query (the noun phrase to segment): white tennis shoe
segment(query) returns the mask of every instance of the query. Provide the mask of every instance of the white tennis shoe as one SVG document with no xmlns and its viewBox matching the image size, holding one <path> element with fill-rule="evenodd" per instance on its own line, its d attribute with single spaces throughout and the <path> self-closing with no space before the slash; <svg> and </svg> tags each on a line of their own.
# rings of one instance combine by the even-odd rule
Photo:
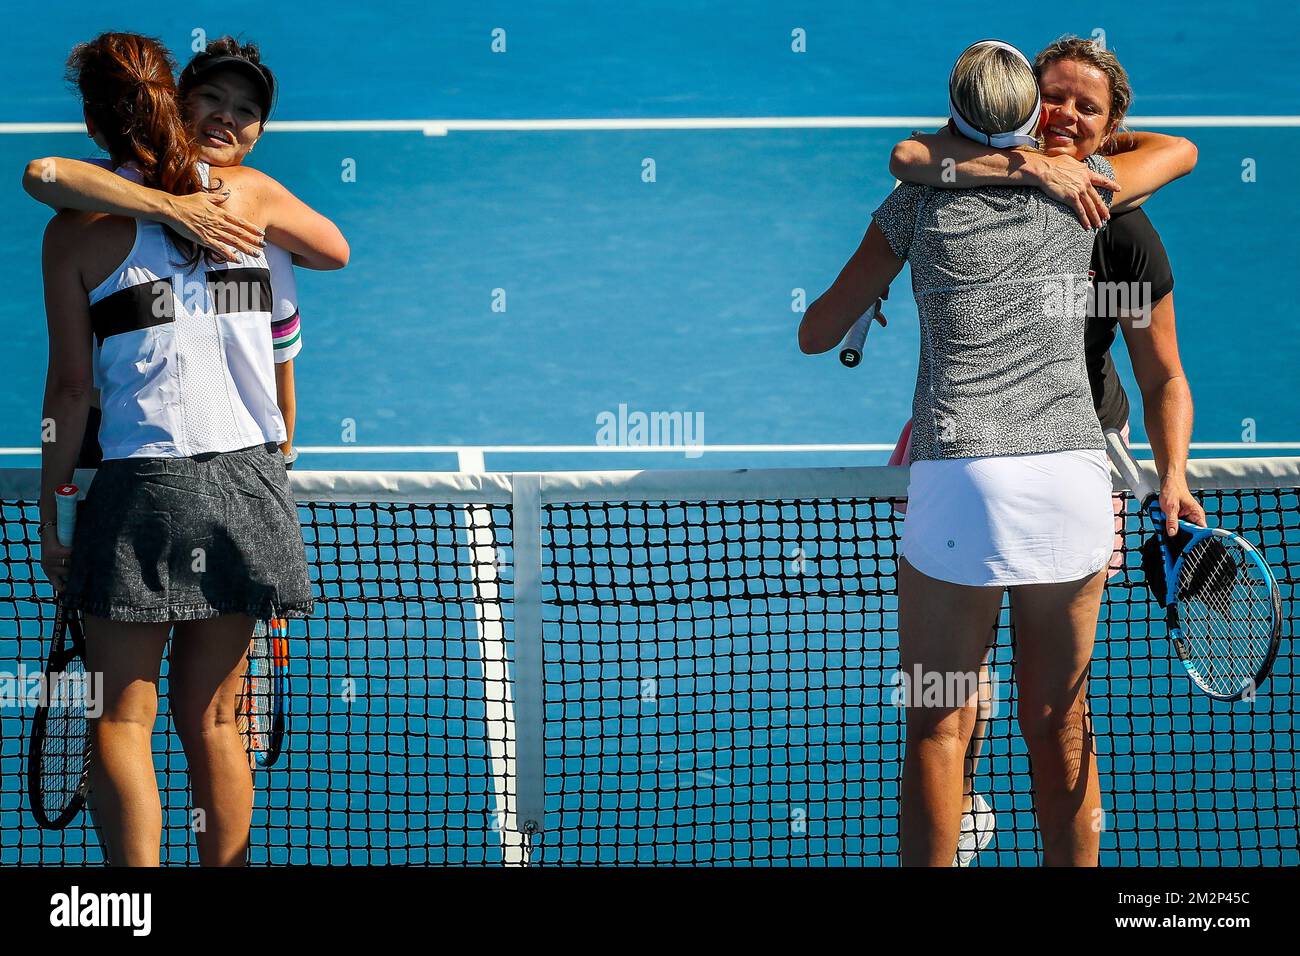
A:
<svg viewBox="0 0 1300 956">
<path fill-rule="evenodd" d="M 982 795 L 974 794 L 972 802 L 972 810 L 962 815 L 958 849 L 952 866 L 963 867 L 969 866 L 979 851 L 985 849 L 993 840 L 995 821 L 990 805 Z"/>
</svg>

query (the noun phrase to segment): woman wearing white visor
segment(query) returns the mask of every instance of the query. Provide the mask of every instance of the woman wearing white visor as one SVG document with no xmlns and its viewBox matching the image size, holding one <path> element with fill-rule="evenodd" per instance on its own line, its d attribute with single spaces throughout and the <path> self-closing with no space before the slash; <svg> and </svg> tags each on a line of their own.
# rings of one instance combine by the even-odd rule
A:
<svg viewBox="0 0 1300 956">
<path fill-rule="evenodd" d="M 1103 427 L 1119 430 L 1127 440 L 1130 402 L 1110 351 L 1121 330 L 1141 395 L 1145 424 L 1161 480 L 1162 511 L 1173 518 L 1204 524 L 1204 511 L 1186 485 L 1185 470 L 1193 418 L 1192 392 L 1180 358 L 1173 297 L 1174 271 L 1158 231 L 1141 207 L 1154 190 L 1196 168 L 1197 147 L 1184 137 L 1126 129 L 1123 123 L 1134 96 L 1127 74 L 1114 52 L 1090 40 L 1066 34 L 1039 51 L 1034 63 L 1044 107 L 1039 146 L 998 150 L 948 128 L 929 134 L 916 133 L 895 145 L 888 168 L 899 180 L 943 188 L 986 186 L 1031 186 L 1071 207 L 1084 226 L 1107 224 L 1095 241 L 1091 265 L 1096 296 L 1085 329 L 1085 357 L 1095 409 Z M 965 866 L 994 838 L 994 818 L 983 792 L 981 765 L 986 719 L 977 721 L 968 758 L 959 862 Z M 1108 210 L 1093 186 L 1116 187 L 1116 183 L 1088 168 L 1084 161 L 1095 152 L 1107 156 L 1122 187 Z M 1124 511 L 1115 498 L 1116 538 L 1108 575 L 1112 578 L 1122 566 Z M 896 463 L 907 463 L 907 448 L 898 449 Z"/>
<path fill-rule="evenodd" d="M 1095 233 L 1078 222 L 1069 208 L 1030 188 L 992 187 L 944 190 L 904 183 L 881 204 L 860 246 L 829 290 L 808 309 L 800 328 L 800 348 L 810 353 L 829 351 L 909 261 L 921 325 L 920 367 L 913 401 L 912 470 L 899 573 L 900 664 L 904 673 L 961 690 L 940 702 L 913 694 L 906 704 L 907 747 L 903 766 L 900 844 L 903 865 L 951 866 L 958 847 L 962 812 L 963 762 L 976 718 L 978 677 L 1006 588 L 1012 589 L 1017 638 L 1019 718 L 1033 766 L 1036 806 L 1047 865 L 1095 865 L 1098 857 L 1100 796 L 1086 703 L 1086 681 L 1113 532 L 1109 468 L 1086 374 L 1083 355 L 1089 264 Z M 1003 150 L 1032 143 L 1043 110 L 1032 66 L 1017 49 L 999 41 L 980 41 L 961 54 L 948 82 L 953 125 L 964 136 Z M 1114 173 L 1105 157 L 1089 156 L 1087 166 L 1108 180 Z"/>
</svg>

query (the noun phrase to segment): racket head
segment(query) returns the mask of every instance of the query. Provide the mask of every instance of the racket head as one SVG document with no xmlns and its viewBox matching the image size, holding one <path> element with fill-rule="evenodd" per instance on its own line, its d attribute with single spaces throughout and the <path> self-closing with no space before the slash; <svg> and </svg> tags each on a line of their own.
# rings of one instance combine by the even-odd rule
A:
<svg viewBox="0 0 1300 956">
<path fill-rule="evenodd" d="M 249 757 L 250 766 L 256 766 L 256 756 L 266 751 L 269 745 L 271 697 L 271 647 L 266 622 L 259 620 L 255 624 L 246 655 L 246 664 L 242 686 L 236 709 L 237 727 L 244 740 Z"/>
<path fill-rule="evenodd" d="M 1183 522 L 1183 529 L 1191 533 L 1191 538 L 1174 560 L 1169 577 L 1171 637 L 1189 676 L 1202 692 L 1217 700 L 1234 701 L 1258 689 L 1269 676 L 1280 647 L 1283 615 L 1280 591 L 1271 570 L 1257 549 L 1241 536 L 1222 529 L 1197 527 Z"/>
<path fill-rule="evenodd" d="M 43 829 L 62 830 L 75 819 L 84 806 L 88 787 L 91 749 L 87 706 L 90 683 L 84 660 L 84 640 L 76 613 L 65 609 L 60 602 L 57 608 L 50 652 L 45 671 L 45 696 L 34 714 L 28 754 L 28 792 L 30 808 L 35 822 Z"/>
<path fill-rule="evenodd" d="M 272 767 L 280 757 L 285 736 L 285 702 L 287 695 L 287 622 L 277 617 L 267 621 L 257 621 L 248 647 L 243 685 L 236 710 L 237 726 L 244 739 L 251 767 Z"/>
<path fill-rule="evenodd" d="M 269 623 L 268 633 L 270 656 L 270 675 L 269 726 L 267 747 L 257 755 L 258 765 L 265 768 L 273 767 L 281 755 L 286 734 L 287 712 L 287 703 L 289 691 L 289 665 L 288 620 L 283 618 L 273 618 Z"/>
</svg>

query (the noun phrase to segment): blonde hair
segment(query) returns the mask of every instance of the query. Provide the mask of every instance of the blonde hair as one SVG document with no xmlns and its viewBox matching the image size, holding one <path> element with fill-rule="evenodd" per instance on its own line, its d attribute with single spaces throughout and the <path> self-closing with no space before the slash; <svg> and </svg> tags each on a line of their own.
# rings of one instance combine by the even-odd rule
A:
<svg viewBox="0 0 1300 956">
<path fill-rule="evenodd" d="M 1035 73 L 1040 80 L 1046 67 L 1063 60 L 1071 60 L 1089 65 L 1100 71 L 1107 79 L 1110 95 L 1110 101 L 1106 136 L 1103 142 L 1103 152 L 1115 147 L 1115 134 L 1120 128 L 1131 104 L 1133 95 L 1128 76 L 1115 54 L 1092 40 L 1066 34 L 1038 53 L 1034 62 Z"/>
<path fill-rule="evenodd" d="M 1038 103 L 1038 87 L 1036 77 L 1026 61 L 1011 51 L 991 44 L 980 43 L 967 49 L 959 58 L 952 71 L 950 82 L 950 94 L 955 105 L 965 119 L 978 130 L 988 135 L 1013 131 L 1028 122 Z"/>
</svg>

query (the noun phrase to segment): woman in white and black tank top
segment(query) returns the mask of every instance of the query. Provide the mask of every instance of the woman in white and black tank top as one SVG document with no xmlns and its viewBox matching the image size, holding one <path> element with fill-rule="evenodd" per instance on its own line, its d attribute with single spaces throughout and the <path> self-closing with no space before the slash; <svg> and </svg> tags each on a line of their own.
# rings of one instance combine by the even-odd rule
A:
<svg viewBox="0 0 1300 956">
<path fill-rule="evenodd" d="M 287 434 L 281 446 L 289 465 L 296 456 L 292 443 L 296 412 L 294 361 L 302 346 L 294 265 L 315 270 L 342 269 L 348 258 L 348 245 L 335 225 L 269 179 L 280 205 L 295 212 L 297 233 L 312 234 L 318 248 L 312 254 L 290 253 L 274 242 L 258 243 L 261 231 L 223 206 L 225 190 L 181 196 L 167 195 L 138 183 L 138 175 L 124 183 L 106 159 L 80 160 L 49 156 L 29 162 L 23 185 L 30 195 L 57 211 L 66 208 L 123 215 L 159 223 L 217 253 L 218 260 L 236 252 L 267 256 L 273 309 L 270 330 L 274 348 L 277 397 Z M 255 44 L 228 36 L 213 40 L 186 65 L 177 82 L 183 113 L 201 158 L 212 170 L 211 177 L 220 183 L 223 169 L 242 165 L 260 139 L 275 99 L 276 81 Z M 99 411 L 97 400 L 92 406 L 78 467 L 95 468 L 102 457 L 99 447 Z"/>
<path fill-rule="evenodd" d="M 902 783 L 900 850 L 904 865 L 953 865 L 961 826 L 963 763 L 975 720 L 978 677 L 1006 587 L 1014 591 L 1020 724 L 1030 751 L 1046 863 L 1095 866 L 1098 845 L 1094 822 L 1100 799 L 1086 710 L 1086 679 L 1112 537 L 1109 469 L 1087 379 L 1083 349 L 1093 231 L 1080 226 L 1070 208 L 1030 188 L 986 187 L 957 190 L 902 184 L 877 211 L 860 247 L 833 285 L 806 313 L 799 332 L 804 352 L 828 351 L 909 261 L 921 324 L 921 360 L 913 403 L 912 472 L 899 573 L 900 665 L 904 674 L 943 675 L 942 686 L 967 689 L 939 706 L 919 698 L 906 704 L 907 744 Z M 962 134 L 1000 148 L 1031 144 L 1044 116 L 1032 67 L 1018 50 L 996 41 L 982 41 L 961 54 L 950 80 L 952 123 Z M 1113 173 L 1106 159 L 1092 155 L 1087 164 L 1103 180 Z"/>
<path fill-rule="evenodd" d="M 234 866 L 245 862 L 252 802 L 252 778 L 234 719 L 235 700 L 254 619 L 309 614 L 313 602 L 297 515 L 278 444 L 285 436 L 275 392 L 268 265 L 263 253 L 216 261 L 155 223 L 100 214 L 60 213 L 47 228 L 43 260 L 51 359 L 43 413 L 53 437 L 43 445 L 41 508 L 42 564 L 68 607 L 84 613 L 89 671 L 103 674 L 103 714 L 92 722 L 94 806 L 112 864 L 157 865 L 162 814 L 150 746 L 162 654 L 172 636 L 169 670 L 171 712 L 187 756 L 194 809 L 202 809 L 208 825 L 196 835 L 201 863 Z M 132 34 L 106 34 L 75 49 L 68 64 L 83 96 L 88 127 L 120 172 L 154 188 L 181 195 L 206 189 L 207 174 L 180 117 L 170 59 L 159 42 Z M 103 461 L 79 512 L 73 549 L 60 548 L 54 533 L 53 489 L 70 480 L 81 443 L 92 385 L 101 389 Z M 283 221 L 253 170 L 223 170 L 231 208 L 260 228 Z"/>
</svg>

